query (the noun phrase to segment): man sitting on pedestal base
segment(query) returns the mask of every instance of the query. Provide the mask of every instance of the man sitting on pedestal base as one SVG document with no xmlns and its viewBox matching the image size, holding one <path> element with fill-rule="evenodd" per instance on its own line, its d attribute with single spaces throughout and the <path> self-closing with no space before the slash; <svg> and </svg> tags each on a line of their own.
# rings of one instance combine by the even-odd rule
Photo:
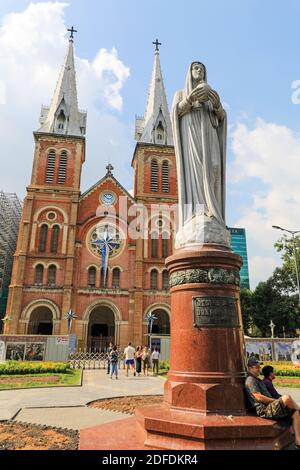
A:
<svg viewBox="0 0 300 470">
<path fill-rule="evenodd" d="M 292 431 L 294 432 L 295 436 L 296 449 L 300 450 L 300 416 L 299 412 L 300 408 L 294 400 L 288 395 L 284 395 L 277 399 L 272 398 L 263 381 L 259 378 L 260 372 L 260 362 L 255 358 L 251 357 L 248 361 L 248 376 L 245 384 L 247 393 L 249 400 L 257 415 L 262 418 L 277 420 L 288 420 L 292 425 Z"/>
</svg>

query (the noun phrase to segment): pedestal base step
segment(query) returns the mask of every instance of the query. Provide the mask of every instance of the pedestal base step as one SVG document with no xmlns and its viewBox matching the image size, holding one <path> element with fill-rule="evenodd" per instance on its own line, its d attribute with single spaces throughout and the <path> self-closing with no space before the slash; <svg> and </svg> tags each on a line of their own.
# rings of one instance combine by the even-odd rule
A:
<svg viewBox="0 0 300 470">
<path fill-rule="evenodd" d="M 137 410 L 136 416 L 81 430 L 80 435 L 80 450 L 203 450 L 278 450 L 287 448 L 294 440 L 287 426 L 282 426 L 277 422 L 252 416 L 200 416 L 196 414 L 187 412 L 170 411 L 165 405 L 160 406 L 147 406 Z"/>
</svg>

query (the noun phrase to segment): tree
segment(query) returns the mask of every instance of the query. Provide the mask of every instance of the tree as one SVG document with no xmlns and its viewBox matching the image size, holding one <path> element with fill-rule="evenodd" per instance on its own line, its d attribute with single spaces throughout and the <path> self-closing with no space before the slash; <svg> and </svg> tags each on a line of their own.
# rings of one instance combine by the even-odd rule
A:
<svg viewBox="0 0 300 470">
<path fill-rule="evenodd" d="M 271 332 L 269 326 L 271 319 L 276 326 L 274 332 L 276 336 L 282 336 L 284 326 L 286 335 L 295 336 L 295 330 L 299 324 L 299 313 L 298 297 L 284 294 L 277 287 L 272 276 L 271 278 L 264 282 L 259 283 L 252 295 L 252 319 L 254 324 L 260 329 L 262 336 L 271 336 Z"/>
<path fill-rule="evenodd" d="M 252 298 L 253 294 L 251 290 L 247 289 L 242 289 L 240 295 L 241 305 L 241 309 L 243 322 L 244 334 L 248 334 L 249 330 L 252 326 L 253 322 L 252 321 L 252 311 L 253 307 L 252 302 Z"/>
<path fill-rule="evenodd" d="M 288 294 L 298 292 L 296 270 L 295 255 L 297 264 L 299 271 L 300 238 L 299 236 L 294 236 L 295 252 L 294 251 L 293 239 L 284 234 L 274 245 L 277 252 L 281 253 L 281 257 L 283 261 L 282 267 L 275 269 L 273 276 L 274 285 L 283 293 Z"/>
</svg>

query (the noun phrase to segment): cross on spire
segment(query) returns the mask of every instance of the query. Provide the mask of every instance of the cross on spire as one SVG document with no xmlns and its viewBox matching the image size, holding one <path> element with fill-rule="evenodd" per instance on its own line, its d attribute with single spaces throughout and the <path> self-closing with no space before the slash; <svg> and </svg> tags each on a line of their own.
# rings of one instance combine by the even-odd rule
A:
<svg viewBox="0 0 300 470">
<path fill-rule="evenodd" d="M 152 44 L 156 46 L 155 49 L 155 51 L 159 51 L 159 46 L 163 44 L 159 42 L 157 38 L 156 41 L 152 43 Z"/>
<path fill-rule="evenodd" d="M 70 30 L 69 28 L 68 31 L 68 32 L 72 33 L 70 35 L 70 39 L 73 39 L 74 37 L 74 33 L 77 33 L 78 31 L 74 29 L 73 25 Z"/>
<path fill-rule="evenodd" d="M 107 177 L 109 175 L 112 175 L 112 170 L 113 172 L 114 168 L 110 163 L 106 166 L 107 173 Z"/>
</svg>

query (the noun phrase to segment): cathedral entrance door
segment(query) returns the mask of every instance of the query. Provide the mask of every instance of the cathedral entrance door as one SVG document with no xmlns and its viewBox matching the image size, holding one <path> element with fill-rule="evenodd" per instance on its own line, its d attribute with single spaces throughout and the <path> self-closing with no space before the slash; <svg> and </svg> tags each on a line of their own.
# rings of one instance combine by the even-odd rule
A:
<svg viewBox="0 0 300 470">
<path fill-rule="evenodd" d="M 93 351 L 98 352 L 106 352 L 110 342 L 115 343 L 115 317 L 113 311 L 107 306 L 99 305 L 93 309 L 90 315 L 89 320 L 88 330 L 87 347 Z"/>
<path fill-rule="evenodd" d="M 48 307 L 44 306 L 40 306 L 33 310 L 30 316 L 30 320 L 29 321 L 27 334 L 46 335 L 52 335 L 53 331 L 53 316 L 51 311 Z"/>
</svg>

